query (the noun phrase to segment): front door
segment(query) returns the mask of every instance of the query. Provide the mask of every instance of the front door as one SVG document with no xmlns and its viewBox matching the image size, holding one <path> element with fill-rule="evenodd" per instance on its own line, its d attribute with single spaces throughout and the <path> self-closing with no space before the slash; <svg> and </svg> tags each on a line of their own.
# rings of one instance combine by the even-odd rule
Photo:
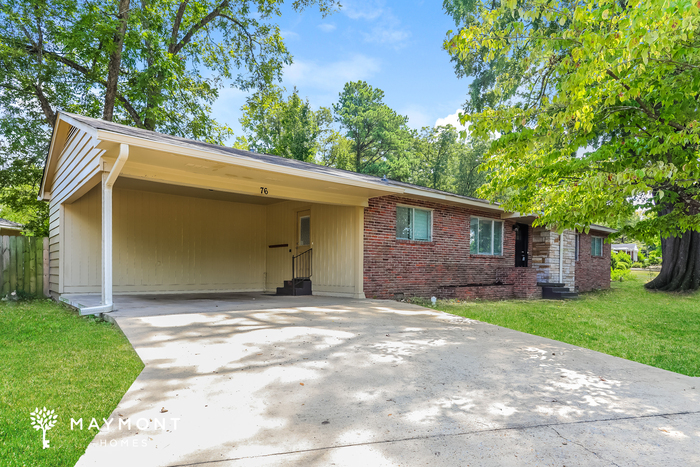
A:
<svg viewBox="0 0 700 467">
<path fill-rule="evenodd" d="M 297 224 L 296 255 L 303 253 L 311 248 L 311 234 L 310 230 L 311 226 L 310 217 L 310 210 L 306 210 L 297 212 Z"/>
<path fill-rule="evenodd" d="M 515 265 L 517 267 L 528 267 L 528 231 L 529 225 L 517 223 L 515 226 Z"/>
</svg>

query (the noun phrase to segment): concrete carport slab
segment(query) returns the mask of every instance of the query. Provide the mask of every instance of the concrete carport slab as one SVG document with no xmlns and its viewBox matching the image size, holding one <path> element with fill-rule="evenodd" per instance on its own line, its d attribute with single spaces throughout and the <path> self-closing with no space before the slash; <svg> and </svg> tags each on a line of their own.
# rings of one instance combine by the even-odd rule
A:
<svg viewBox="0 0 700 467">
<path fill-rule="evenodd" d="M 194 465 L 223 466 L 294 465 L 302 466 L 457 465 L 700 465 L 700 380 L 562 343 L 402 303 L 388 301 L 251 295 L 248 300 L 211 300 L 209 304 L 192 300 L 175 308 L 181 312 L 165 314 L 166 306 L 154 306 L 151 314 L 136 301 L 112 314 L 146 365 L 115 411 L 109 427 L 103 425 L 77 466 L 171 466 Z"/>
</svg>

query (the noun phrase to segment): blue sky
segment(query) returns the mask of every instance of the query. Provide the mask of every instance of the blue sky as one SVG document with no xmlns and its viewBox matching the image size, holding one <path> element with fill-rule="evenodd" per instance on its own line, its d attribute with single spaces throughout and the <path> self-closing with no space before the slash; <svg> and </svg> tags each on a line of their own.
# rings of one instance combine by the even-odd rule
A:
<svg viewBox="0 0 700 467">
<path fill-rule="evenodd" d="M 341 0 L 342 10 L 324 18 L 313 8 L 298 14 L 286 5 L 278 22 L 287 46 L 294 58 L 294 63 L 285 69 L 282 85 L 290 92 L 296 86 L 301 97 L 308 98 L 314 108 L 321 106 L 329 107 L 336 102 L 344 84 L 349 81 L 363 80 L 385 92 L 385 103 L 401 114 L 409 117 L 409 126 L 417 129 L 447 122 L 456 124 L 456 113 L 466 98 L 468 81 L 456 77 L 448 55 L 441 47 L 448 30 L 454 29 L 454 22 L 443 12 L 441 0 L 426 1 L 414 0 Z M 215 118 L 232 126 L 237 135 L 241 134 L 239 119 L 246 94 L 238 90 L 229 88 L 223 90 L 213 109 Z"/>
</svg>

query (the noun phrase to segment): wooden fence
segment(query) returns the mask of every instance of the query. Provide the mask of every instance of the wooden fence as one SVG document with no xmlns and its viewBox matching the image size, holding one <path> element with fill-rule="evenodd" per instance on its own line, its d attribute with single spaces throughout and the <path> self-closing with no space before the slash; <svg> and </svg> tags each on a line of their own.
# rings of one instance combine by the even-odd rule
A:
<svg viewBox="0 0 700 467">
<path fill-rule="evenodd" d="M 49 297 L 49 245 L 48 238 L 15 236 L 1 236 L 0 272 L 1 296 L 5 297 L 13 292 L 39 297 Z"/>
</svg>

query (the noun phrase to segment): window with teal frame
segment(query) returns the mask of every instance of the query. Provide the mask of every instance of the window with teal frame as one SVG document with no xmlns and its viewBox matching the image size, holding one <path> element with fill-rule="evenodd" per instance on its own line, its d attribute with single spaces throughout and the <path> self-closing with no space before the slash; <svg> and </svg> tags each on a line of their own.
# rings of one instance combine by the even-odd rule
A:
<svg viewBox="0 0 700 467">
<path fill-rule="evenodd" d="M 397 206 L 396 239 L 403 239 L 425 241 L 431 241 L 432 233 L 432 211 L 423 209 L 401 206 Z"/>
<path fill-rule="evenodd" d="M 474 217 L 470 219 L 470 252 L 473 254 L 502 256 L 503 252 L 503 221 Z"/>
</svg>

